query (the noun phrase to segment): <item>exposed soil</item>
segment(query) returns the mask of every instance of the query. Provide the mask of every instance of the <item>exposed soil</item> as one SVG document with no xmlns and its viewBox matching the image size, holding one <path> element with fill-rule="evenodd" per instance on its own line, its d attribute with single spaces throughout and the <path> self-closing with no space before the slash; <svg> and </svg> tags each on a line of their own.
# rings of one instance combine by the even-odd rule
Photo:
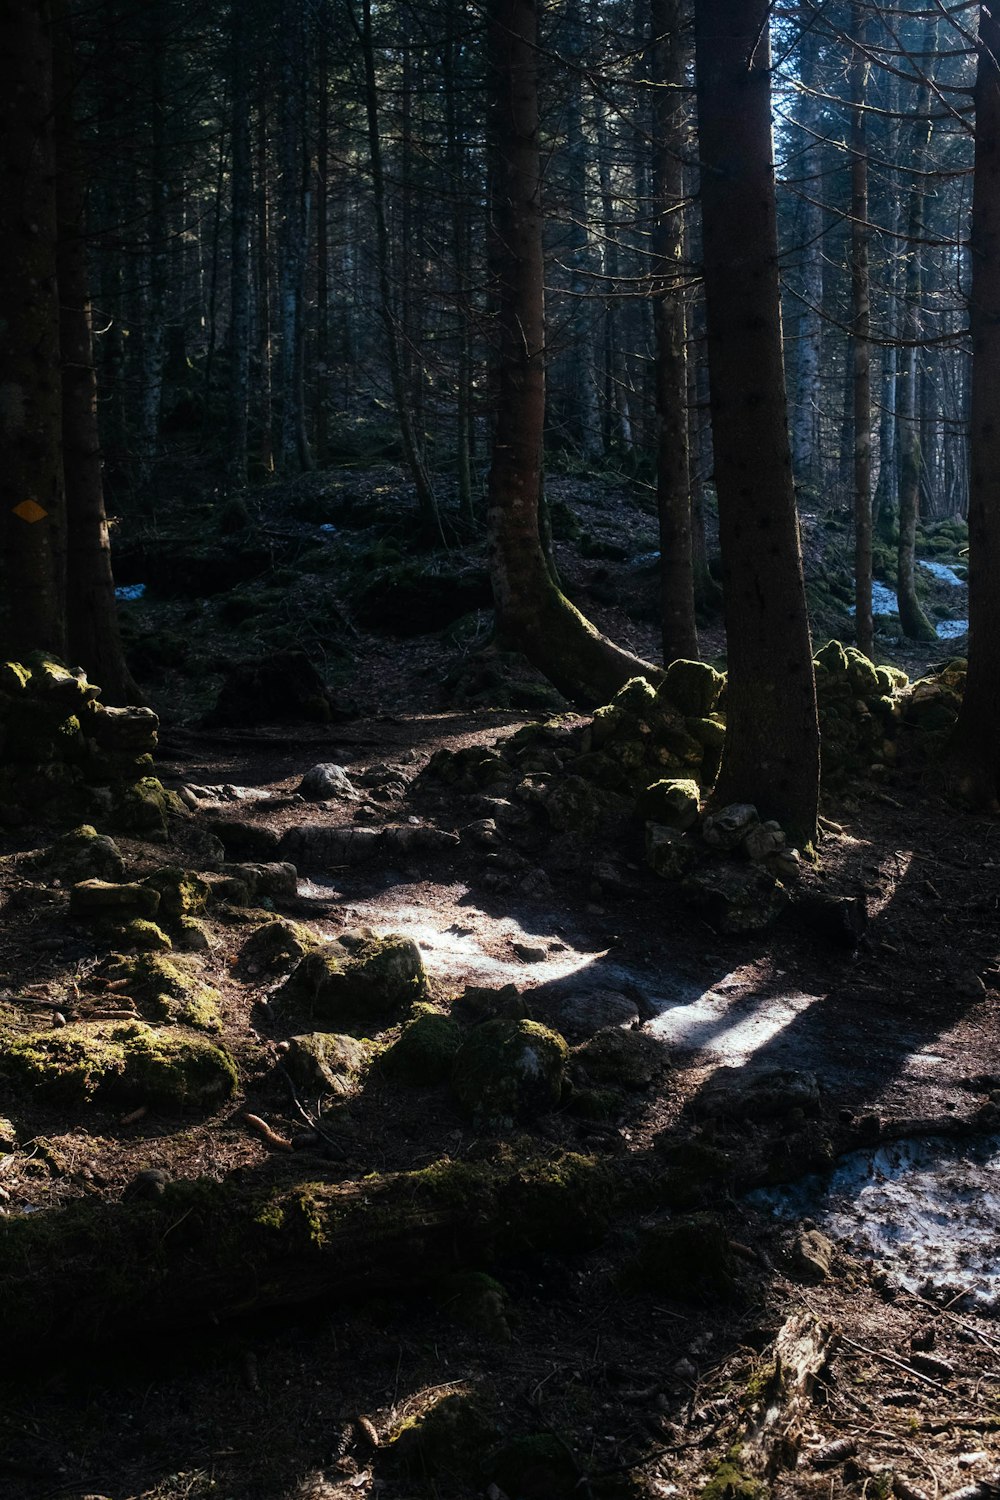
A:
<svg viewBox="0 0 1000 1500">
<path fill-rule="evenodd" d="M 911 1292 L 840 1246 L 825 1277 L 794 1250 L 803 1225 L 777 1223 L 743 1196 L 754 1184 L 790 1181 L 865 1143 L 932 1132 L 985 1133 L 999 1128 L 1000 851 L 996 821 L 957 813 L 928 786 L 902 777 L 867 798 L 828 808 L 817 889 L 865 899 L 870 925 L 856 946 L 796 915 L 765 934 L 725 938 L 672 898 L 644 865 L 638 824 L 613 847 L 563 840 L 530 847 L 526 864 L 504 869 L 472 840 L 383 862 L 301 872 L 297 897 L 279 910 L 324 938 L 362 924 L 418 940 L 437 1008 L 449 1010 L 466 987 L 516 985 L 533 1015 L 568 995 L 614 993 L 635 1004 L 635 1026 L 659 1045 L 651 1083 L 623 1092 L 608 1118 L 589 1119 L 565 1107 L 507 1134 L 483 1134 L 458 1110 L 447 1086 L 405 1088 L 372 1071 L 310 1134 L 279 1065 L 288 1024 L 269 1001 L 278 980 L 240 964 L 240 950 L 260 918 L 231 905 L 211 908 L 202 975 L 222 993 L 223 1037 L 240 1069 L 238 1098 L 210 1118 L 67 1108 L 0 1094 L 0 1111 L 16 1121 L 19 1147 L 0 1159 L 0 1213 L 52 1212 L 73 1199 L 119 1200 L 141 1174 L 271 1183 L 359 1180 L 440 1161 L 501 1162 L 518 1153 L 591 1155 L 655 1182 L 679 1141 L 722 1153 L 726 1171 L 693 1187 L 689 1206 L 721 1214 L 731 1244 L 732 1294 L 637 1283 L 624 1274 L 656 1214 L 622 1217 L 598 1242 L 484 1266 L 504 1287 L 507 1328 L 471 1326 L 431 1276 L 345 1301 L 334 1284 L 318 1302 L 262 1310 L 219 1326 L 167 1326 L 124 1347 L 67 1348 L 50 1338 L 32 1370 L 7 1369 L 0 1496 L 100 1496 L 110 1500 L 254 1500 L 351 1495 L 496 1495 L 495 1449 L 516 1436 L 549 1434 L 567 1464 L 526 1473 L 509 1500 L 630 1492 L 643 1496 L 754 1495 L 736 1448 L 776 1391 L 771 1344 L 787 1317 L 804 1308 L 841 1335 L 799 1418 L 799 1463 L 771 1478 L 773 1496 L 941 1496 L 1000 1476 L 1000 1338 L 994 1322 L 938 1286 Z M 198 728 L 206 686 L 169 667 L 152 689 L 164 723 L 158 769 L 166 784 L 210 790 L 189 818 L 175 820 L 168 846 L 119 839 L 131 879 L 165 863 L 191 864 L 192 829 L 222 815 L 279 831 L 298 822 L 355 823 L 358 803 L 305 804 L 294 791 L 311 765 L 337 761 L 357 784 L 379 764 L 398 772 L 368 797 L 368 827 L 407 822 L 458 831 L 481 814 L 420 773 L 436 749 L 493 742 L 536 716 L 520 710 L 440 708 L 439 686 L 465 647 L 438 635 L 386 640 L 351 632 L 349 694 L 366 715 L 326 727 Z M 109 1005 L 98 940 L 68 916 L 65 890 L 41 887 L 26 858 L 51 835 L 31 831 L 7 840 L 1 867 L 3 988 L 27 1026 L 98 1015 Z M 656 654 L 651 579 L 627 566 L 653 524 L 640 508 L 610 508 L 591 530 L 627 539 L 625 559 L 587 562 L 565 543 L 558 556 L 573 595 L 641 655 Z M 497 1431 L 472 1464 L 430 1457 L 401 1468 L 390 1439 L 445 1395 L 474 1391 Z M 819 1081 L 814 1101 L 756 1113 L 718 1102 L 765 1073 Z M 200 651 L 230 652 L 233 642 L 180 617 L 195 606 L 153 600 L 140 628 L 190 629 Z M 262 1117 L 279 1139 L 308 1138 L 294 1154 L 273 1147 L 245 1117 Z M 707 626 L 708 653 L 722 646 L 717 624 Z M 634 579 L 628 616 L 614 601 Z"/>
</svg>

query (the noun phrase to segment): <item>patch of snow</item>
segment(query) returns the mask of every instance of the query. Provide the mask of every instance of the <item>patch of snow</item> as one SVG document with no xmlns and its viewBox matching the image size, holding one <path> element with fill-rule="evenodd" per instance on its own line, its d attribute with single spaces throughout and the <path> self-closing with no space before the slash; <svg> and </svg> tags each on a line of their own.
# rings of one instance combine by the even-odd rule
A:
<svg viewBox="0 0 1000 1500">
<path fill-rule="evenodd" d="M 883 615 L 898 614 L 898 600 L 896 594 L 884 584 L 874 579 L 872 586 L 872 607 L 873 615 Z M 849 614 L 854 615 L 856 611 L 856 606 L 852 605 L 849 610 Z"/>
<path fill-rule="evenodd" d="M 1000 1311 L 1000 1261 L 995 1250 L 1000 1239 L 1000 1135 L 965 1142 L 929 1137 L 899 1142 L 845 1157 L 828 1178 L 811 1177 L 787 1188 L 764 1189 L 749 1195 L 749 1201 L 780 1219 L 814 1218 L 821 1229 L 862 1255 L 873 1258 L 911 1291 L 938 1289 L 967 1294 L 980 1310 Z"/>
<path fill-rule="evenodd" d="M 638 555 L 632 559 L 629 565 L 631 569 L 637 570 L 649 567 L 658 562 L 661 554 L 659 550 L 654 551 L 649 551 Z"/>
<path fill-rule="evenodd" d="M 964 586 L 966 581 L 957 575 L 951 566 L 934 560 L 918 560 L 918 565 L 928 571 L 939 581 L 958 587 Z"/>
<path fill-rule="evenodd" d="M 338 528 L 332 523 L 321 523 L 319 527 L 320 531 L 327 533 L 335 533 Z"/>
<path fill-rule="evenodd" d="M 651 1001 L 664 1007 L 643 1029 L 665 1043 L 679 1048 L 703 1051 L 731 1064 L 745 1062 L 764 1046 L 772 1041 L 815 1001 L 816 996 L 797 994 L 761 998 L 750 993 L 736 997 L 719 993 L 716 987 L 690 998 L 680 997 L 678 1004 L 651 996 Z"/>
<path fill-rule="evenodd" d="M 147 586 L 143 583 L 138 583 L 119 586 L 115 588 L 115 597 L 120 600 L 133 601 L 142 598 L 146 591 Z"/>
<path fill-rule="evenodd" d="M 956 639 L 967 634 L 970 623 L 966 620 L 941 620 L 936 627 L 936 633 L 940 639 Z"/>
</svg>

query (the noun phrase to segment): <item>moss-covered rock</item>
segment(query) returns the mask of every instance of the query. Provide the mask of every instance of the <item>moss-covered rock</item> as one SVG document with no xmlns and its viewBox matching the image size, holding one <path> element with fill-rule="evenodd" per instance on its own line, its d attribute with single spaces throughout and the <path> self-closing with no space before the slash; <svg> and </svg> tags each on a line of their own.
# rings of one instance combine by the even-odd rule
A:
<svg viewBox="0 0 1000 1500">
<path fill-rule="evenodd" d="M 481 1480 L 486 1457 L 498 1437 L 497 1423 L 480 1399 L 470 1392 L 456 1392 L 440 1397 L 416 1415 L 405 1420 L 391 1437 L 388 1453 L 409 1475 L 428 1479 L 439 1478 L 474 1483 Z"/>
<path fill-rule="evenodd" d="M 789 898 L 784 886 L 761 865 L 740 865 L 727 860 L 714 860 L 699 867 L 682 882 L 685 896 L 705 914 L 707 920 L 720 932 L 734 934 L 764 930 L 774 923 L 788 905 Z"/>
<path fill-rule="evenodd" d="M 493 1020 L 474 1028 L 456 1055 L 451 1084 L 459 1104 L 484 1128 L 505 1128 L 515 1120 L 530 1118 L 556 1106 L 560 1099 L 568 1048 L 562 1036 L 537 1023 L 525 1020 Z"/>
<path fill-rule="evenodd" d="M 176 866 L 163 866 L 145 878 L 143 884 L 159 892 L 160 898 L 159 913 L 162 920 L 177 921 L 182 917 L 195 916 L 205 910 L 210 887 L 195 873 Z"/>
<path fill-rule="evenodd" d="M 125 861 L 118 847 L 110 837 L 99 834 L 91 824 L 82 824 L 58 838 L 51 847 L 39 855 L 36 862 L 46 874 L 68 883 L 92 879 L 116 882 L 120 881 L 125 872 Z"/>
<path fill-rule="evenodd" d="M 698 819 L 700 802 L 700 790 L 697 782 L 691 778 L 664 778 L 651 783 L 639 796 L 636 806 L 637 815 L 643 820 L 681 831 L 691 828 Z"/>
<path fill-rule="evenodd" d="M 367 1065 L 371 1049 L 353 1037 L 336 1033 L 316 1032 L 291 1037 L 282 1062 L 295 1083 L 307 1091 L 332 1094 L 343 1096 L 351 1091 Z"/>
<path fill-rule="evenodd" d="M 466 1328 L 496 1343 L 509 1343 L 511 1339 L 507 1295 L 502 1285 L 487 1273 L 475 1269 L 457 1272 L 443 1279 L 435 1289 L 435 1303 L 442 1314 Z"/>
<path fill-rule="evenodd" d="M 111 815 L 113 826 L 121 832 L 144 836 L 165 836 L 169 816 L 187 816 L 187 811 L 177 794 L 166 789 L 158 779 L 152 776 L 147 776 L 119 790 Z"/>
<path fill-rule="evenodd" d="M 171 939 L 158 924 L 146 919 L 136 917 L 124 924 L 118 931 L 117 939 L 123 948 L 140 952 L 170 952 L 173 946 Z"/>
<path fill-rule="evenodd" d="M 667 700 L 676 707 L 687 717 L 702 719 L 707 717 L 714 712 L 725 685 L 725 676 L 706 662 L 679 659 L 668 665 L 664 679 L 658 690 L 658 698 Z"/>
<path fill-rule="evenodd" d="M 713 1301 L 734 1299 L 739 1292 L 735 1262 L 724 1225 L 716 1215 L 702 1212 L 681 1215 L 665 1223 L 647 1228 L 643 1233 L 636 1256 L 626 1273 L 625 1280 L 630 1287 L 681 1300 Z"/>
<path fill-rule="evenodd" d="M 679 881 L 691 873 L 698 861 L 698 850 L 692 842 L 676 829 L 662 826 L 654 822 L 648 822 L 645 831 L 645 855 L 648 866 L 662 879 Z"/>
<path fill-rule="evenodd" d="M 179 1022 L 201 1030 L 218 1031 L 221 1026 L 218 991 L 202 981 L 192 967 L 196 961 L 179 957 L 167 958 L 158 953 L 141 953 L 134 956 L 117 956 L 107 967 L 108 977 L 125 983 L 136 1002 L 150 1019 L 161 1022 Z"/>
<path fill-rule="evenodd" d="M 726 1458 L 717 1464 L 709 1481 L 699 1492 L 699 1500 L 768 1500 L 771 1492 L 766 1483 L 745 1473 L 734 1458 Z"/>
<path fill-rule="evenodd" d="M 285 918 L 270 921 L 257 928 L 243 945 L 240 955 L 241 963 L 251 972 L 274 972 L 298 962 L 304 955 L 320 945 L 306 927 Z"/>
<path fill-rule="evenodd" d="M 418 1007 L 418 1014 L 404 1026 L 399 1038 L 382 1056 L 381 1065 L 385 1076 L 401 1084 L 416 1086 L 431 1086 L 446 1082 L 451 1074 L 455 1058 L 462 1044 L 463 1033 L 460 1027 L 448 1017 L 424 1007 Z"/>
<path fill-rule="evenodd" d="M 416 942 L 397 933 L 380 937 L 368 928 L 342 934 L 336 941 L 303 956 L 279 993 L 283 1004 L 297 1007 L 336 1030 L 357 1031 L 368 1036 L 404 1018 L 415 1003 L 425 998 L 426 975 Z"/>
<path fill-rule="evenodd" d="M 160 897 L 157 891 L 135 882 L 120 883 L 96 879 L 89 879 L 75 883 L 70 894 L 70 916 L 80 920 L 103 920 L 139 916 L 149 919 L 155 918 L 159 911 Z"/>
<path fill-rule="evenodd" d="M 661 1043 L 641 1032 L 612 1027 L 599 1032 L 573 1051 L 574 1071 L 581 1070 L 589 1083 L 599 1086 L 608 1085 L 621 1088 L 641 1090 L 648 1087 L 667 1062 L 667 1054 Z"/>
<path fill-rule="evenodd" d="M 197 918 L 189 916 L 181 916 L 176 923 L 176 934 L 178 946 L 191 952 L 209 952 L 213 945 L 211 935 L 206 925 Z"/>
<path fill-rule="evenodd" d="M 236 1092 L 237 1078 L 234 1062 L 224 1048 L 179 1031 L 155 1029 L 139 1021 L 120 1023 L 75 1023 L 59 1029 L 0 1040 L 0 1072 L 12 1086 L 49 1097 L 81 1104 L 93 1102 L 114 1105 L 146 1104 L 164 1109 L 212 1109 Z"/>
</svg>

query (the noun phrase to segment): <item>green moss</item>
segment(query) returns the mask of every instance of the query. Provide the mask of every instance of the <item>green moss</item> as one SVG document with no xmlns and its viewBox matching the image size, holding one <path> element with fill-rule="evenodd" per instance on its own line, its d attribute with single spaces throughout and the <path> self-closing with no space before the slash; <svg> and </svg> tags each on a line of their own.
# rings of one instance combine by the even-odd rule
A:
<svg viewBox="0 0 1000 1500">
<path fill-rule="evenodd" d="M 283 1063 L 291 1077 L 303 1088 L 314 1092 L 342 1095 L 348 1093 L 369 1061 L 371 1047 L 352 1037 L 324 1032 L 291 1037 Z"/>
<path fill-rule="evenodd" d="M 37 858 L 38 865 L 48 874 L 69 882 L 95 878 L 107 881 L 120 881 L 124 873 L 125 862 L 120 851 L 111 838 L 97 833 L 93 826 L 85 823 L 64 834 L 48 849 Z"/>
<path fill-rule="evenodd" d="M 725 685 L 725 677 L 708 663 L 678 659 L 667 667 L 665 678 L 658 691 L 658 697 L 666 699 L 680 710 L 686 717 L 705 718 L 714 711 Z"/>
<path fill-rule="evenodd" d="M 119 957 L 113 960 L 108 971 L 111 978 L 125 980 L 133 997 L 150 1019 L 161 1022 L 179 1022 L 203 1030 L 215 1032 L 221 1029 L 218 991 L 205 983 L 186 966 L 193 960 L 169 959 L 155 953 L 142 953 L 135 956 Z"/>
<path fill-rule="evenodd" d="M 160 893 L 160 917 L 170 921 L 176 921 L 185 916 L 195 916 L 204 911 L 208 899 L 209 887 L 196 873 L 173 866 L 163 866 L 145 878 L 144 884 Z"/>
<path fill-rule="evenodd" d="M 158 1031 L 140 1022 L 119 1023 L 76 1023 L 61 1029 L 6 1040 L 0 1043 L 0 1071 L 13 1085 L 78 1103 L 145 1104 L 167 1108 L 213 1108 L 236 1091 L 237 1077 L 233 1061 L 224 1049 L 182 1033 Z"/>
<path fill-rule="evenodd" d="M 495 1420 L 473 1393 L 466 1391 L 442 1396 L 417 1415 L 404 1421 L 391 1438 L 388 1454 L 410 1475 L 472 1482 L 481 1477 L 486 1453 L 495 1442 L 498 1434 Z"/>
<path fill-rule="evenodd" d="M 640 1032 L 609 1027 L 599 1032 L 575 1049 L 573 1054 L 574 1062 L 582 1068 L 589 1083 L 600 1086 L 609 1085 L 632 1089 L 646 1089 L 666 1062 L 666 1050 L 655 1039 Z"/>
<path fill-rule="evenodd" d="M 530 1118 L 559 1104 L 568 1049 L 563 1037 L 534 1021 L 497 1019 L 478 1025 L 464 1042 L 455 1059 L 452 1084 L 458 1102 L 484 1128 L 504 1128 L 517 1119 Z"/>
<path fill-rule="evenodd" d="M 270 972 L 289 965 L 320 946 L 308 929 L 292 920 L 282 918 L 268 921 L 254 931 L 241 949 L 240 958 L 244 966 Z"/>
<path fill-rule="evenodd" d="M 142 918 L 133 918 L 119 930 L 122 946 L 142 952 L 166 952 L 172 949 L 171 939 L 155 922 Z"/>
<path fill-rule="evenodd" d="M 717 1465 L 707 1485 L 699 1491 L 700 1500 L 768 1500 L 770 1490 L 766 1484 L 745 1474 L 737 1462 L 727 1458 Z"/>
<path fill-rule="evenodd" d="M 328 1022 L 332 1029 L 369 1035 L 402 1019 L 426 993 L 426 977 L 419 949 L 413 940 L 396 934 L 379 937 L 367 931 L 343 934 L 335 943 L 305 955 L 279 993 L 284 1003 L 299 1006 L 317 1019 Z"/>
<path fill-rule="evenodd" d="M 173 815 L 185 815 L 187 810 L 176 794 L 164 788 L 157 778 L 147 775 L 119 792 L 112 815 L 114 825 L 120 832 L 141 835 L 162 835 L 166 832 L 168 816 Z"/>
<path fill-rule="evenodd" d="M 386 1077 L 404 1085 L 425 1086 L 446 1082 L 451 1073 L 455 1058 L 462 1044 L 463 1033 L 457 1024 L 448 1017 L 424 1007 L 418 1007 L 418 1013 L 404 1027 L 398 1040 L 387 1049 L 380 1062 Z"/>
<path fill-rule="evenodd" d="M 496 1342 L 509 1343 L 512 1336 L 507 1315 L 507 1295 L 501 1284 L 485 1272 L 474 1270 L 458 1271 L 443 1279 L 435 1289 L 435 1301 L 441 1312 L 459 1324 Z"/>
<path fill-rule="evenodd" d="M 682 831 L 691 827 L 697 820 L 699 812 L 700 790 L 697 781 L 689 778 L 669 778 L 655 781 L 640 794 L 636 806 L 637 815 L 644 820 Z"/>
</svg>

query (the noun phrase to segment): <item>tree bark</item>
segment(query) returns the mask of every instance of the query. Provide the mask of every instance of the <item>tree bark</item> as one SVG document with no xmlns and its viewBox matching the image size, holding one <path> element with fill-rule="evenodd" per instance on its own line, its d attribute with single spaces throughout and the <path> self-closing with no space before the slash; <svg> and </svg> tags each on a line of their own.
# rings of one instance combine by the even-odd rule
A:
<svg viewBox="0 0 1000 1500">
<path fill-rule="evenodd" d="M 800 218 L 802 245 L 801 287 L 803 299 L 798 318 L 796 374 L 791 433 L 792 463 L 794 480 L 813 504 L 818 499 L 822 483 L 820 455 L 820 433 L 823 273 L 823 217 L 821 188 L 813 178 L 819 169 L 818 146 L 809 132 L 815 130 L 822 104 L 808 93 L 803 96 L 801 117 L 807 143 L 799 160 L 798 172 L 804 179 Z M 810 6 L 802 5 L 799 20 L 802 30 L 799 65 L 802 84 L 807 91 L 816 85 L 818 29 L 810 25 Z"/>
<path fill-rule="evenodd" d="M 865 103 L 869 65 L 864 49 L 868 39 L 867 17 L 863 5 L 854 0 L 852 11 L 852 34 L 857 44 L 851 67 L 851 93 L 854 106 L 851 125 L 852 223 L 851 279 L 852 295 L 853 414 L 856 638 L 859 649 L 870 658 L 874 655 L 874 632 L 872 612 L 872 532 L 871 459 L 872 453 L 870 312 L 867 148 Z"/>
<path fill-rule="evenodd" d="M 685 236 L 684 192 L 685 76 L 688 51 L 684 35 L 684 0 L 652 0 L 654 76 L 658 87 L 655 96 L 653 183 L 655 222 L 653 234 L 653 275 L 659 286 L 653 305 L 656 340 L 657 489 L 660 549 L 661 632 L 664 663 L 700 656 L 695 611 L 686 346 L 686 303 L 682 284 Z"/>
<path fill-rule="evenodd" d="M 490 259 L 496 299 L 494 388 L 496 417 L 488 491 L 490 561 L 499 632 L 571 699 L 591 705 L 608 701 L 628 679 L 640 673 L 658 681 L 660 671 L 615 646 L 595 629 L 552 583 L 539 537 L 539 500 L 545 408 L 545 331 L 537 76 L 537 0 L 492 0 L 489 9 L 489 62 L 492 164 Z"/>
<path fill-rule="evenodd" d="M 971 804 L 994 811 L 1000 806 L 1000 598 L 1000 430 L 996 415 L 997 392 L 1000 387 L 1000 62 L 1000 21 L 984 6 L 980 8 L 977 79 L 975 85 L 976 135 L 971 237 L 971 283 L 969 311 L 973 353 L 971 388 L 969 525 L 969 643 L 967 680 L 959 716 L 946 752 L 946 765 L 955 790 Z"/>
<path fill-rule="evenodd" d="M 303 134 L 306 55 L 306 14 L 299 0 L 284 0 L 282 11 L 281 118 L 281 189 L 280 276 L 279 297 L 281 416 L 278 463 L 282 471 L 309 470 L 313 465 L 305 435 L 302 344 L 304 328 L 305 259 L 307 236 L 307 210 L 304 186 Z"/>
<path fill-rule="evenodd" d="M 66 526 L 61 439 L 61 399 L 59 375 L 59 319 L 52 71 L 51 16 L 47 0 L 24 0 L 0 7 L 0 257 L 0 326 L 3 330 L 3 366 L 0 375 L 0 560 L 3 584 L 0 641 L 4 653 L 17 656 L 39 648 L 64 654 L 66 642 L 64 605 Z"/>
<path fill-rule="evenodd" d="M 816 835 L 819 759 L 816 700 L 789 446 L 781 334 L 770 103 L 768 0 L 695 0 L 696 54 L 708 348 L 728 656 L 727 732 L 715 803 L 753 802 L 763 817 L 776 817 L 792 838 L 809 845 Z"/>
<path fill-rule="evenodd" d="M 118 620 L 109 535 L 102 484 L 102 459 L 97 420 L 97 385 L 93 349 L 85 231 L 85 189 L 82 160 L 73 119 L 76 80 L 67 7 L 59 3 L 54 37 L 57 219 L 58 227 L 57 262 L 60 312 L 61 402 L 63 460 L 67 521 L 67 562 L 66 595 L 69 658 L 101 687 L 104 701 L 116 705 L 139 701 L 139 693 L 125 663 Z"/>
<path fill-rule="evenodd" d="M 232 0 L 230 21 L 232 58 L 232 122 L 230 303 L 227 464 L 230 487 L 240 490 L 246 486 L 248 457 L 250 271 L 250 216 L 252 192 L 251 167 L 249 72 L 246 54 L 249 44 L 243 0 Z"/>
</svg>

